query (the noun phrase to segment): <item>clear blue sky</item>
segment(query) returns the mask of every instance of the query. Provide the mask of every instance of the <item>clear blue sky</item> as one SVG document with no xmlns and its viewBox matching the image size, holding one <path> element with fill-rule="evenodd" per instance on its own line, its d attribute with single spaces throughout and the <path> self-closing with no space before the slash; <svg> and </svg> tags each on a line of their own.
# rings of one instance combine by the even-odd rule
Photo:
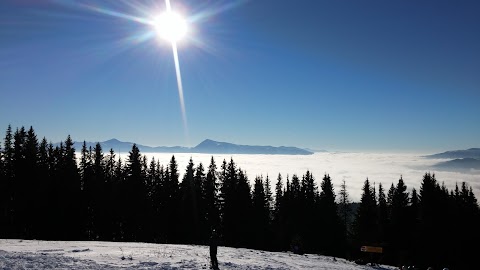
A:
<svg viewBox="0 0 480 270">
<path fill-rule="evenodd" d="M 171 0 L 172 9 L 185 13 L 191 25 L 191 34 L 179 44 L 178 52 L 183 81 L 187 123 L 183 124 L 171 45 L 151 37 L 152 28 L 138 21 L 165 9 L 165 1 L 92 1 L 2 0 L 0 5 L 0 130 L 3 135 L 9 123 L 13 128 L 33 126 L 39 136 L 56 143 L 70 135 L 77 141 L 104 141 L 112 138 L 152 146 L 193 146 L 207 138 L 241 144 L 308 147 L 313 149 L 390 151 L 395 150 L 433 151 L 461 149 L 480 146 L 480 1 L 397 1 L 257 0 L 193 1 Z"/>
</svg>

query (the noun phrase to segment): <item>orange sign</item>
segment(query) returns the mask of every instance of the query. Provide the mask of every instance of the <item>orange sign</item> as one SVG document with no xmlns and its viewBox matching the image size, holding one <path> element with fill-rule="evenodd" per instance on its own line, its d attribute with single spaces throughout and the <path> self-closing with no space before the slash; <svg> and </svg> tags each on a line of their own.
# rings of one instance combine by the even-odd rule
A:
<svg viewBox="0 0 480 270">
<path fill-rule="evenodd" d="M 383 249 L 382 247 L 368 246 L 362 246 L 361 249 L 362 252 L 380 253 L 383 253 Z"/>
</svg>

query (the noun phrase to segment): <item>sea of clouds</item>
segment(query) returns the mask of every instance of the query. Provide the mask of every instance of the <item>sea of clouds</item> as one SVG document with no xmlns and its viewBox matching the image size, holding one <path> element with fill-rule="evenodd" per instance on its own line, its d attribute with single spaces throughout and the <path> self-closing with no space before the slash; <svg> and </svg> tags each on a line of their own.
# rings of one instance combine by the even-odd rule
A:
<svg viewBox="0 0 480 270">
<path fill-rule="evenodd" d="M 245 171 L 252 184 L 256 176 L 261 176 L 265 179 L 268 174 L 273 190 L 279 173 L 282 175 L 284 185 L 288 175 L 290 179 L 294 173 L 301 178 L 308 170 L 312 173 L 319 188 L 324 174 L 329 174 L 334 185 L 334 190 L 337 195 L 343 180 L 345 180 L 350 199 L 355 202 L 359 202 L 362 192 L 362 186 L 367 178 L 378 187 L 378 183 L 381 183 L 387 192 L 393 182 L 395 186 L 401 176 L 410 192 L 413 187 L 419 192 L 423 175 L 428 172 L 435 174 L 438 182 L 444 184 L 450 190 L 454 189 L 456 183 L 460 184 L 465 181 L 473 190 L 476 197 L 480 197 L 480 171 L 472 171 L 465 173 L 432 170 L 432 166 L 445 159 L 426 159 L 423 154 L 393 153 L 323 152 L 310 155 L 273 155 L 227 154 L 169 153 L 143 153 L 150 163 L 152 157 L 161 164 L 166 166 L 174 155 L 177 162 L 181 178 L 191 157 L 196 167 L 201 162 L 206 170 L 213 156 L 219 170 L 224 159 L 228 162 L 232 158 L 239 168 Z M 127 159 L 128 154 L 121 153 L 123 162 Z"/>
</svg>

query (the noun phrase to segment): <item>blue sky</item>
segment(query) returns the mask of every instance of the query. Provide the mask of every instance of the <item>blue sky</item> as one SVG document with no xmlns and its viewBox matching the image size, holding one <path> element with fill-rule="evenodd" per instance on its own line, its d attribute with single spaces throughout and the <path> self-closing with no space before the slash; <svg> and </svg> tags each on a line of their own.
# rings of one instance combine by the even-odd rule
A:
<svg viewBox="0 0 480 270">
<path fill-rule="evenodd" d="M 112 138 L 152 146 L 193 146 L 207 138 L 241 144 L 294 146 L 328 150 L 413 151 L 438 151 L 480 147 L 480 1 L 329 1 L 323 0 L 193 1 L 171 0 L 172 9 L 182 12 L 190 22 L 191 32 L 178 46 L 187 122 L 183 123 L 171 46 L 151 36 L 152 26 L 138 22 L 165 9 L 165 1 L 87 1 L 5 0 L 0 2 L 0 127 L 4 132 L 10 123 L 13 128 L 33 126 L 39 137 L 56 143 L 70 135 L 77 141 L 104 141 Z"/>
</svg>

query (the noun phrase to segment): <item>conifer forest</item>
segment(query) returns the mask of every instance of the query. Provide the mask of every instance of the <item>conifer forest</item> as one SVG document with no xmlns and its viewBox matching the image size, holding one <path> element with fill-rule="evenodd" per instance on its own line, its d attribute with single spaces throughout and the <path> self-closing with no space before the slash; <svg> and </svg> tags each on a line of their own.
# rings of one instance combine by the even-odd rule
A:
<svg viewBox="0 0 480 270">
<path fill-rule="evenodd" d="M 327 174 L 317 176 L 308 171 L 301 175 L 284 176 L 280 174 L 274 178 L 259 176 L 249 180 L 246 173 L 234 160 L 211 160 L 209 164 L 196 163 L 192 158 L 186 168 L 179 168 L 174 154 L 168 164 L 161 164 L 153 158 L 149 161 L 134 144 L 124 161 L 111 149 L 103 149 L 99 143 L 93 148 L 74 149 L 71 136 L 55 146 L 45 138 L 39 139 L 32 126 L 13 129 L 9 124 L 0 147 L 0 238 L 55 240 L 82 240 L 193 244 L 205 245 L 213 228 L 221 235 L 221 245 L 273 251 L 286 251 L 327 255 L 355 260 L 361 259 L 389 265 L 447 265 L 452 269 L 471 269 L 477 258 L 480 239 L 480 208 L 471 187 L 460 179 L 453 190 L 448 190 L 434 174 L 429 172 L 419 176 L 420 190 L 409 189 L 401 177 L 389 186 L 373 185 L 367 178 L 364 182 L 360 202 L 351 202 L 345 181 L 338 192 L 334 190 L 331 177 Z M 362 246 L 382 247 L 382 254 L 369 254 L 361 251 Z"/>
</svg>

